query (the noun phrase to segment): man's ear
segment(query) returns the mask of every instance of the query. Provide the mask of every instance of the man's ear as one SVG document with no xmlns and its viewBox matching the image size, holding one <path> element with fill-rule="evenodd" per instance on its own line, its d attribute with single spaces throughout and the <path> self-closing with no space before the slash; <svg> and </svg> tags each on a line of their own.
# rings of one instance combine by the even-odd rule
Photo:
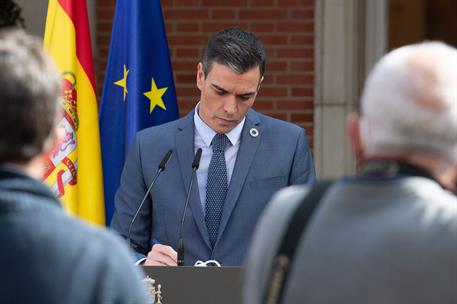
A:
<svg viewBox="0 0 457 304">
<path fill-rule="evenodd" d="M 197 70 L 196 81 L 197 86 L 200 90 L 201 91 L 204 85 L 204 81 L 205 77 L 203 69 L 203 65 L 202 62 L 199 62 L 197 66 Z"/>
<path fill-rule="evenodd" d="M 259 92 L 262 81 L 263 83 L 264 77 L 265 76 L 262 76 L 259 81 L 257 89 L 257 94 Z"/>
<path fill-rule="evenodd" d="M 457 163 L 448 168 L 445 172 L 441 174 L 441 183 L 449 190 L 453 192 L 457 195 Z"/>
<path fill-rule="evenodd" d="M 449 170 L 451 170 L 449 179 L 450 179 L 449 183 L 450 185 L 449 187 L 451 191 L 455 193 L 456 196 L 457 194 L 457 164 L 456 164 Z"/>
<path fill-rule="evenodd" d="M 363 146 L 361 139 L 360 132 L 360 117 L 356 114 L 350 114 L 347 119 L 346 125 L 348 138 L 350 142 L 357 163 L 362 163 L 365 159 L 364 151 Z"/>
<path fill-rule="evenodd" d="M 454 191 L 453 191 L 457 196 L 457 164 L 455 164 L 454 167 L 454 181 L 453 179 Z"/>
</svg>

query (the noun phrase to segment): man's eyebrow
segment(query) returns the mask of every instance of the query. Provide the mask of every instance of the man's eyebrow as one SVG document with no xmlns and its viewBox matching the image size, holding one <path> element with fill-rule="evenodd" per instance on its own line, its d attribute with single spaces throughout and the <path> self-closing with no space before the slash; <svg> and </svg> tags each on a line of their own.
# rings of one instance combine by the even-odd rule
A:
<svg viewBox="0 0 457 304">
<path fill-rule="evenodd" d="M 250 97 L 256 94 L 256 92 L 247 92 L 245 93 L 237 94 L 237 96 L 244 97 Z"/>
<path fill-rule="evenodd" d="M 256 94 L 256 92 L 246 92 L 244 93 L 236 94 L 237 96 L 244 97 L 248 97 L 252 96 Z M 226 92 L 228 91 L 223 88 L 215 84 L 211 84 L 212 87 L 217 90 L 221 92 L 228 93 Z"/>
<path fill-rule="evenodd" d="M 211 84 L 212 87 L 219 91 L 223 92 L 227 92 L 227 90 L 223 89 L 225 88 L 219 87 L 219 86 L 215 84 Z"/>
</svg>

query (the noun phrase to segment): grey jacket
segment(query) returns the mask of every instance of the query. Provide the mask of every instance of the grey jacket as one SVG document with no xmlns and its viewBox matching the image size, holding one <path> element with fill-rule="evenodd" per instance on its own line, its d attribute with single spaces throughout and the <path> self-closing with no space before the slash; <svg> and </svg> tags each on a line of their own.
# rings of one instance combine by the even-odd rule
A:
<svg viewBox="0 0 457 304">
<path fill-rule="evenodd" d="M 339 181 L 328 190 L 311 220 L 304 238 L 300 240 L 286 289 L 283 303 L 323 303 L 404 304 L 408 303 L 421 304 L 439 303 L 444 304 L 457 304 L 457 198 L 432 180 L 420 177 L 404 177 L 395 179 L 371 181 L 358 178 L 350 178 Z M 245 303 L 256 304 L 261 302 L 267 278 L 271 269 L 272 257 L 278 246 L 278 242 L 294 209 L 309 190 L 305 187 L 292 186 L 282 191 L 275 196 L 258 224 L 249 256 L 244 295 Z"/>
</svg>

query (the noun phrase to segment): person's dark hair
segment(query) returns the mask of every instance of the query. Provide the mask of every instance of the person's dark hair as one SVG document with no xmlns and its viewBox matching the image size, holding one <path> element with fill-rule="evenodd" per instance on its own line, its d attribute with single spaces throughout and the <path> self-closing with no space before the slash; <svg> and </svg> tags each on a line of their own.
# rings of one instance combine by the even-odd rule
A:
<svg viewBox="0 0 457 304">
<path fill-rule="evenodd" d="M 24 20 L 21 15 L 21 9 L 14 1 L 8 0 L 0 0 L 0 28 L 9 27 L 14 27 L 25 28 Z"/>
<path fill-rule="evenodd" d="M 217 33 L 211 37 L 205 50 L 202 60 L 203 70 L 205 77 L 207 76 L 211 69 L 213 61 L 227 66 L 234 71 L 241 74 L 259 65 L 260 72 L 260 76 L 264 76 L 266 61 L 266 53 L 262 43 L 253 33 L 237 28 L 230 28 Z"/>
<path fill-rule="evenodd" d="M 36 39 L 19 30 L 3 29 L 0 33 L 0 156 L 0 162 L 26 162 L 50 147 L 54 127 L 56 123 L 61 93 L 61 78 L 52 61 L 45 52 L 41 43 Z"/>
</svg>

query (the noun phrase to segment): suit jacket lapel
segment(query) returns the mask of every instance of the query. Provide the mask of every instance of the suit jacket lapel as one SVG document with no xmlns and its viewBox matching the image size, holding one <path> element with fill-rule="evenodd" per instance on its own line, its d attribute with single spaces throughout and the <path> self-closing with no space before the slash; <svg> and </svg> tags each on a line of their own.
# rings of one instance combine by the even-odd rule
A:
<svg viewBox="0 0 457 304">
<path fill-rule="evenodd" d="M 218 240 L 224 231 L 231 214 L 235 206 L 241 191 L 245 184 L 245 181 L 254 157 L 262 137 L 262 130 L 259 117 L 255 111 L 249 110 L 241 136 L 241 141 L 233 173 L 231 179 L 224 207 L 219 229 Z M 250 133 L 254 127 L 258 132 L 258 136 L 252 136 Z"/>
<path fill-rule="evenodd" d="M 176 148 L 182 177 L 184 184 L 184 188 L 187 191 L 192 175 L 192 170 L 191 166 L 194 155 L 194 125 L 193 121 L 194 111 L 189 112 L 182 121 L 182 122 L 178 127 L 178 131 L 176 135 Z M 197 178 L 195 176 L 189 204 L 195 221 L 202 237 L 208 247 L 211 248 L 210 242 L 205 223 L 199 195 Z M 183 208 L 185 203 L 183 202 Z"/>
</svg>

